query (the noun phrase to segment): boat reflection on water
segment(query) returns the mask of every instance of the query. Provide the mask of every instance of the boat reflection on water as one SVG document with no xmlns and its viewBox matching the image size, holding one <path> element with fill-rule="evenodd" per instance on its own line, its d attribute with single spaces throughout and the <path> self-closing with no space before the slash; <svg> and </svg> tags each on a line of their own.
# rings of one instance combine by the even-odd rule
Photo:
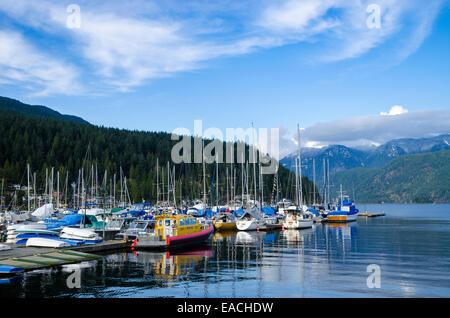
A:
<svg viewBox="0 0 450 318">
<path fill-rule="evenodd" d="M 252 244 L 261 243 L 264 239 L 266 235 L 266 232 L 259 232 L 251 231 L 253 232 L 247 231 L 240 231 L 236 233 L 235 242 L 236 245 L 248 245 Z"/>
<path fill-rule="evenodd" d="M 282 237 L 288 244 L 289 245 L 296 245 L 296 243 L 304 242 L 305 238 L 312 235 L 315 231 L 311 228 L 306 228 L 308 229 L 303 229 L 299 230 L 291 229 L 285 230 L 281 232 Z"/>
<path fill-rule="evenodd" d="M 168 251 L 164 252 L 135 251 L 134 254 L 138 263 L 143 263 L 147 265 L 151 264 L 153 267 L 155 277 L 161 278 L 165 280 L 170 280 L 178 278 L 180 276 L 184 276 L 196 271 L 195 268 L 201 265 L 204 260 L 208 258 L 212 258 L 214 254 L 212 247 L 208 246 L 200 246 L 193 249 L 185 249 L 172 252 Z"/>
<path fill-rule="evenodd" d="M 224 231 L 226 232 L 215 232 L 213 237 L 212 238 L 212 239 L 214 243 L 221 242 L 234 243 L 235 241 L 236 236 L 236 232 L 228 231 Z"/>
<path fill-rule="evenodd" d="M 337 239 L 347 240 L 351 240 L 352 236 L 355 236 L 357 232 L 357 228 L 358 226 L 356 222 L 352 222 L 354 223 L 330 223 L 326 225 L 326 231 L 336 238 Z"/>
</svg>

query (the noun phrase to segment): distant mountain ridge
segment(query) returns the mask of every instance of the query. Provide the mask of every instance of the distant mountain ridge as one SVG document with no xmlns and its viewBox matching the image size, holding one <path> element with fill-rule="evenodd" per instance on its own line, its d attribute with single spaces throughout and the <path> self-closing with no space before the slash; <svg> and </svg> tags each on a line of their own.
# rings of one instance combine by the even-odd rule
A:
<svg viewBox="0 0 450 318">
<path fill-rule="evenodd" d="M 331 198 L 336 198 L 341 183 L 351 198 L 355 192 L 356 199 L 365 202 L 450 202 L 450 176 L 448 171 L 450 151 L 450 133 L 438 136 L 425 138 L 405 138 L 392 140 L 375 148 L 367 150 L 356 149 L 340 145 L 332 145 L 322 148 L 302 148 L 302 175 L 314 180 L 313 164 L 315 160 L 315 180 L 320 194 L 324 194 L 324 159 L 329 173 Z M 295 171 L 295 159 L 298 153 L 294 153 L 279 161 L 287 168 Z"/>
<path fill-rule="evenodd" d="M 438 136 L 423 138 L 405 138 L 392 140 L 375 148 L 367 150 L 363 150 L 347 147 L 343 145 L 332 145 L 322 148 L 302 148 L 302 174 L 311 179 L 313 178 L 313 160 L 315 160 L 315 164 L 316 180 L 320 183 L 323 178 L 323 160 L 329 161 L 329 165 L 330 177 L 338 172 L 355 168 L 381 168 L 385 166 L 392 160 L 398 157 L 409 154 L 434 152 L 442 150 L 450 150 L 450 134 L 446 134 Z M 291 170 L 295 170 L 295 160 L 297 152 L 280 159 L 280 163 Z"/>
<path fill-rule="evenodd" d="M 23 103 L 17 100 L 5 97 L 0 97 L 0 110 L 17 112 L 25 115 L 39 117 L 48 118 L 52 118 L 87 124 L 89 124 L 89 122 L 79 117 L 71 115 L 65 115 L 45 106 L 37 105 L 31 105 Z"/>
</svg>

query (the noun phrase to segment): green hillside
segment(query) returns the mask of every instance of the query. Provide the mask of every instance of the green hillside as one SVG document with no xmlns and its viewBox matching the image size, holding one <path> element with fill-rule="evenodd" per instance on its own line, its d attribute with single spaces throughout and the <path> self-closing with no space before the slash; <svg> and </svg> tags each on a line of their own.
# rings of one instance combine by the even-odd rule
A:
<svg viewBox="0 0 450 318">
<path fill-rule="evenodd" d="M 400 203 L 409 203 L 450 202 L 450 149 L 436 152 L 420 154 L 406 155 L 396 158 L 383 168 L 378 169 L 358 168 L 336 173 L 333 179 L 335 194 L 336 195 L 341 183 L 344 191 L 351 196 L 355 193 L 355 198 L 358 202 L 373 203 L 385 202 Z"/>
<path fill-rule="evenodd" d="M 17 100 L 5 97 L 0 97 L 0 110 L 5 110 L 17 112 L 25 115 L 32 116 L 47 118 L 53 118 L 57 119 L 70 121 L 84 123 L 89 123 L 81 118 L 76 116 L 68 115 L 64 115 L 45 106 L 31 105 L 25 104 Z"/>
</svg>

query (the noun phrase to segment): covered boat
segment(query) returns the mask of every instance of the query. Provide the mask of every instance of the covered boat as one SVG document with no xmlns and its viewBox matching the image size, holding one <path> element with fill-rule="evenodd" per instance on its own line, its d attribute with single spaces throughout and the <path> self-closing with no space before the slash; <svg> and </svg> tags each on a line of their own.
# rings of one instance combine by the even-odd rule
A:
<svg viewBox="0 0 450 318">
<path fill-rule="evenodd" d="M 68 247 L 72 245 L 68 243 L 63 240 L 47 238 L 32 237 L 34 238 L 29 238 L 26 243 L 26 246 L 41 247 L 54 247 L 52 248 Z"/>
</svg>

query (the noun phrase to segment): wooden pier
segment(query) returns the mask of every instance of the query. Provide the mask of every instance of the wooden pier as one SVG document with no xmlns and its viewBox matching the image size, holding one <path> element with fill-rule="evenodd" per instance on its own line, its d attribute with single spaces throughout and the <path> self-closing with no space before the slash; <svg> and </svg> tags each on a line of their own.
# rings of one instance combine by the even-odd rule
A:
<svg viewBox="0 0 450 318">
<path fill-rule="evenodd" d="M 41 248 L 37 247 L 13 246 L 13 249 L 0 252 L 0 265 L 19 267 L 23 268 L 26 271 L 41 268 L 79 262 L 89 260 L 93 260 L 99 258 L 100 256 L 90 253 L 98 253 L 106 251 L 121 249 L 129 247 L 131 243 L 124 241 L 107 241 L 96 244 L 89 244 L 64 248 Z"/>
<path fill-rule="evenodd" d="M 359 215 L 357 216 L 366 217 L 372 217 L 385 216 L 385 212 L 361 212 L 357 214 Z"/>
</svg>

